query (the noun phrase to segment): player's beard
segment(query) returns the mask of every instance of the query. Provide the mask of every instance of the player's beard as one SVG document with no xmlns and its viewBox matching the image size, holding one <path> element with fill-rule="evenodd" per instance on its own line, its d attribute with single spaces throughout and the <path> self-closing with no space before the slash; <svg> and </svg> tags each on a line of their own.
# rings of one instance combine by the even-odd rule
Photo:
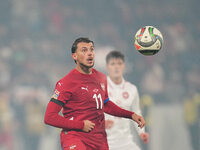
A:
<svg viewBox="0 0 200 150">
<path fill-rule="evenodd" d="M 89 65 L 85 65 L 84 63 L 80 63 L 80 67 L 84 70 L 87 70 L 93 67 L 94 65 L 94 61 L 93 64 Z"/>
</svg>

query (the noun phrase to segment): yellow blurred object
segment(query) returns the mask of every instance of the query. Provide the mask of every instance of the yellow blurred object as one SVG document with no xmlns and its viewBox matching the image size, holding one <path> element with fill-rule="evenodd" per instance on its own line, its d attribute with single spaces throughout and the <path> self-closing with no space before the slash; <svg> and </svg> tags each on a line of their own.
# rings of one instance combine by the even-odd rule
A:
<svg viewBox="0 0 200 150">
<path fill-rule="evenodd" d="M 147 106 L 149 106 L 153 104 L 153 100 L 151 96 L 147 95 L 144 95 L 142 96 L 140 102 L 141 100 L 141 106 L 149 105 Z"/>
<path fill-rule="evenodd" d="M 193 97 L 194 102 L 198 105 L 200 105 L 200 94 L 198 93 L 196 93 Z"/>
<path fill-rule="evenodd" d="M 142 96 L 141 96 L 140 100 L 140 104 L 143 116 L 146 122 L 146 126 L 151 126 L 151 111 L 153 104 L 153 99 L 150 95 L 146 95 L 146 94 Z"/>
<path fill-rule="evenodd" d="M 191 124 L 191 125 L 196 123 L 197 121 L 197 117 L 198 113 L 197 106 L 194 100 L 192 99 L 187 99 L 184 101 L 184 105 L 185 119 L 187 124 Z"/>
<path fill-rule="evenodd" d="M 5 112 L 6 112 L 7 108 L 7 104 L 5 100 L 1 99 L 0 100 L 0 113 Z"/>
</svg>

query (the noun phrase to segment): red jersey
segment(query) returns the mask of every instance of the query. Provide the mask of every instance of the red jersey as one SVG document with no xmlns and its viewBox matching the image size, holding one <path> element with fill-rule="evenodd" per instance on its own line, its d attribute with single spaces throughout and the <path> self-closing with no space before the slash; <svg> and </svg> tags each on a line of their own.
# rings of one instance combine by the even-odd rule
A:
<svg viewBox="0 0 200 150">
<path fill-rule="evenodd" d="M 55 88 L 54 94 L 52 98 L 57 100 L 62 103 L 63 109 L 62 113 L 66 119 L 72 120 L 76 120 L 78 121 L 89 120 L 96 124 L 95 125 L 94 129 L 90 132 L 87 133 L 82 131 L 77 130 L 63 129 L 63 131 L 68 135 L 72 135 L 77 136 L 87 143 L 96 144 L 94 145 L 99 145 L 106 140 L 105 124 L 104 111 L 104 104 L 109 100 L 107 90 L 107 85 L 106 76 L 94 69 L 92 69 L 92 74 L 88 75 L 89 74 L 83 74 L 74 69 L 65 76 L 65 77 L 58 81 Z"/>
</svg>

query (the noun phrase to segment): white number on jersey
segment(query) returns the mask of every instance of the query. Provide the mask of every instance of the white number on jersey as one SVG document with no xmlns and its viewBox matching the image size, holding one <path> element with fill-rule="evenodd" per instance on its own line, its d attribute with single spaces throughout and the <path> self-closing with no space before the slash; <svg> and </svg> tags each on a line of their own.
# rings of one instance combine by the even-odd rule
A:
<svg viewBox="0 0 200 150">
<path fill-rule="evenodd" d="M 97 96 L 96 92 L 93 96 L 93 97 L 96 101 L 97 107 L 97 109 L 102 109 L 103 105 L 101 94 L 99 92 L 98 96 Z M 99 103 L 100 100 L 100 105 Z M 99 98 L 99 102 L 98 100 Z"/>
</svg>

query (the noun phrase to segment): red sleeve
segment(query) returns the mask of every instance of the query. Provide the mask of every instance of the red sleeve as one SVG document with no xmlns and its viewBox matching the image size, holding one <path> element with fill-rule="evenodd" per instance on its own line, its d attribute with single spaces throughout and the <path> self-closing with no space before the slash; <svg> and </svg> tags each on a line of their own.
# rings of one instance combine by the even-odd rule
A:
<svg viewBox="0 0 200 150">
<path fill-rule="evenodd" d="M 59 113 L 61 109 L 63 107 L 51 101 L 48 104 L 45 114 L 44 120 L 45 124 L 47 124 L 55 127 L 67 129 L 81 129 L 79 130 L 83 129 L 84 126 L 84 122 L 83 121 L 79 121 L 69 120 L 65 118 L 60 115 L 59 114 Z"/>
<path fill-rule="evenodd" d="M 115 104 L 111 101 L 109 100 L 108 102 L 104 104 L 104 112 L 111 115 L 119 117 L 130 118 L 130 119 L 132 118 L 132 114 L 133 114 L 135 113 L 121 108 Z"/>
<path fill-rule="evenodd" d="M 51 98 L 61 101 L 64 105 L 66 102 L 67 101 L 71 98 L 71 93 L 69 89 L 68 90 L 67 85 L 65 82 L 64 84 L 62 80 L 61 80 L 59 81 L 58 81 L 54 90 L 54 92 Z"/>
</svg>

